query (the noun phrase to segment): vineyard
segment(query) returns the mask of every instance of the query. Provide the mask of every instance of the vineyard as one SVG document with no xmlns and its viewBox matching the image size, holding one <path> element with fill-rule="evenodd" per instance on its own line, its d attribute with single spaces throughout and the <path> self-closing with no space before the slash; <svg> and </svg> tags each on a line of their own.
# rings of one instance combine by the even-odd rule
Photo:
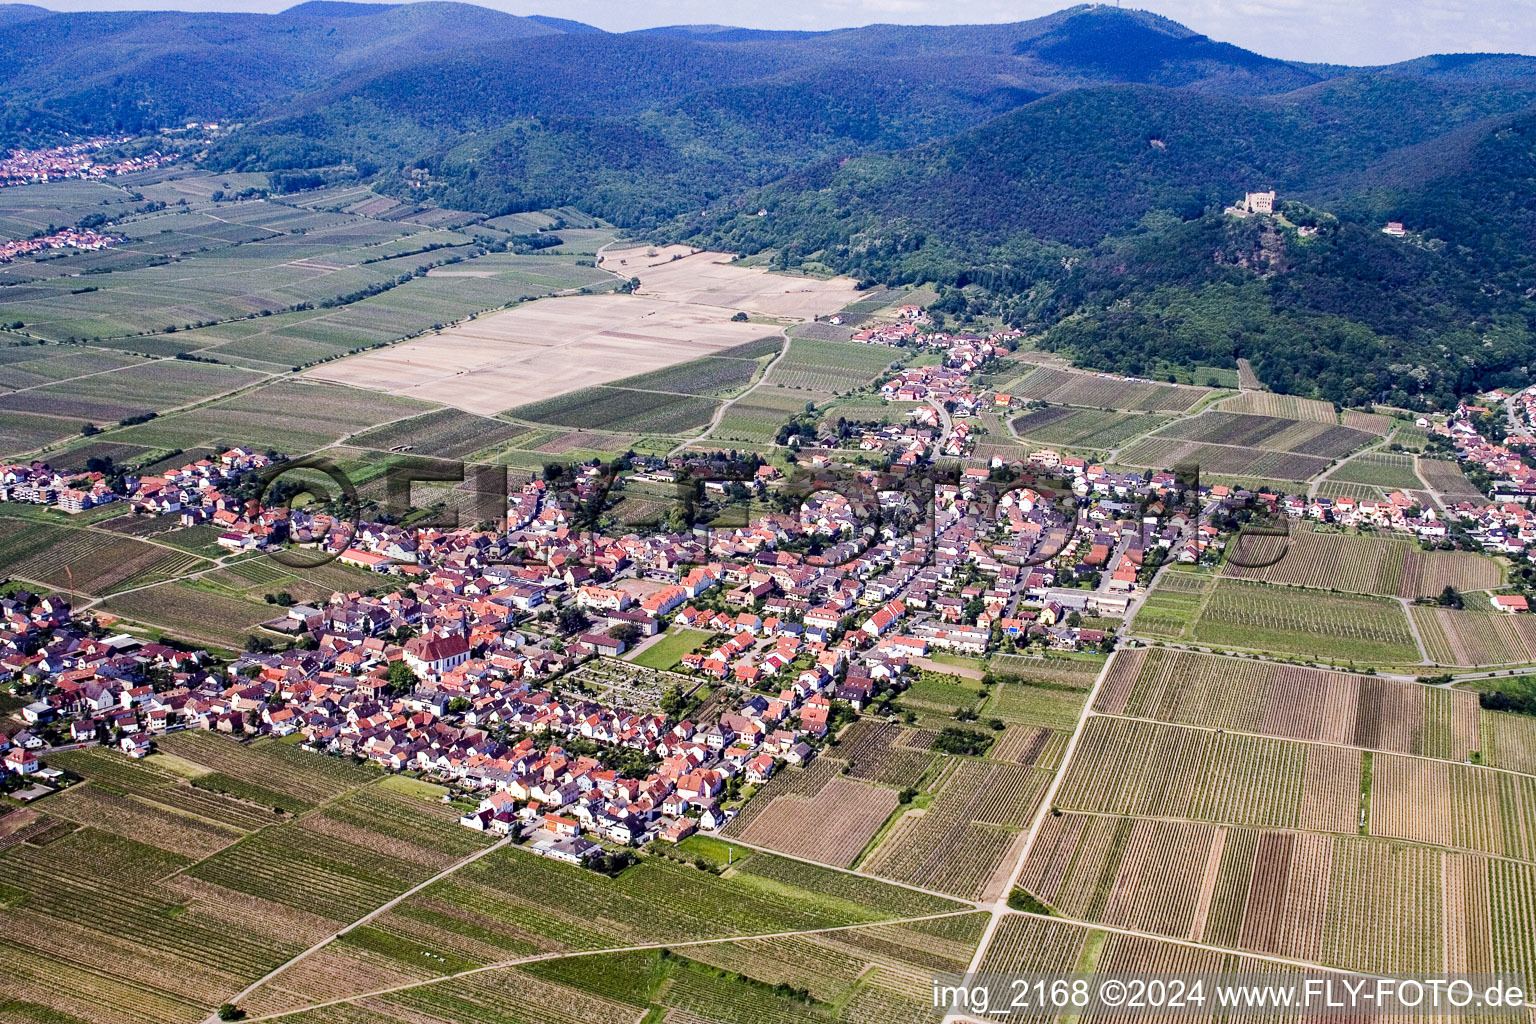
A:
<svg viewBox="0 0 1536 1024">
<path fill-rule="evenodd" d="M 1222 401 L 1218 407 L 1225 412 L 1265 417 L 1330 424 L 1338 423 L 1338 415 L 1332 403 L 1323 401 L 1261 391 L 1255 389 Z"/>
<path fill-rule="evenodd" d="M 743 841 L 839 867 L 849 867 L 898 805 L 897 790 L 838 778 L 826 784 L 814 798 L 790 794 L 775 797 L 739 835 Z"/>
<path fill-rule="evenodd" d="M 1522 751 L 1529 739 L 1536 739 L 1536 720 L 1480 711 L 1475 693 L 1360 675 L 1162 648 L 1119 651 L 1094 706 L 1101 713 L 1187 725 L 1243 731 L 1288 739 L 1332 743 L 1460 761 L 1481 748 L 1486 764 L 1515 768 L 1532 763 Z M 1479 724 L 1491 718 L 1503 724 L 1511 740 L 1495 751 Z"/>
<path fill-rule="evenodd" d="M 1085 691 L 1034 685 L 1023 682 L 998 682 L 984 711 L 987 715 L 998 717 L 1009 723 L 1038 726 L 1068 731 L 1075 728 L 1087 696 Z"/>
<path fill-rule="evenodd" d="M 1009 388 L 1015 396 L 1030 400 L 1043 400 L 1056 404 L 1087 407 L 1096 409 L 1185 412 L 1211 393 L 1209 389 L 1156 383 L 1038 366 Z"/>
<path fill-rule="evenodd" d="M 1233 544 L 1222 573 L 1234 578 L 1353 593 L 1410 598 L 1438 595 L 1447 584 L 1462 592 L 1492 589 L 1504 583 L 1504 569 L 1492 558 L 1469 552 L 1423 551 L 1408 541 L 1363 534 L 1342 534 L 1300 529 L 1284 534 L 1243 532 Z"/>
<path fill-rule="evenodd" d="M 861 865 L 861 869 L 874 875 L 971 898 L 978 897 L 1033 813 L 1049 779 L 1049 772 L 1020 765 L 958 760 L 951 764 L 928 806 L 919 813 L 909 812 Z"/>
<path fill-rule="evenodd" d="M 889 366 L 895 356 L 890 350 L 880 346 L 796 338 L 790 342 L 788 353 L 775 364 L 765 381 L 775 387 L 826 393 L 840 393 L 864 387 Z"/>
<path fill-rule="evenodd" d="M 74 589 L 83 594 L 99 595 L 127 587 L 168 580 L 211 564 L 200 557 L 129 537 L 96 530 L 70 528 L 10 519 L 0 520 L 0 571 L 66 591 Z"/>
<path fill-rule="evenodd" d="M 1014 419 L 1011 424 L 1014 433 L 1033 442 L 1082 448 L 1103 449 L 1113 448 L 1138 435 L 1149 432 L 1166 422 L 1164 417 L 1147 414 L 1120 413 L 1091 409 L 1078 409 L 1062 406 L 1049 406 Z"/>
<path fill-rule="evenodd" d="M 1161 430 L 1156 437 L 1297 454 L 1332 460 L 1375 440 L 1372 434 L 1339 425 L 1332 416 L 1324 422 L 1300 420 L 1263 415 L 1207 411 L 1192 418 L 1177 422 Z"/>
<path fill-rule="evenodd" d="M 1337 468 L 1327 479 L 1369 485 L 1389 490 L 1414 490 L 1423 486 L 1415 470 L 1415 461 L 1413 455 L 1374 451 L 1368 451 L 1355 456 Z"/>
<path fill-rule="evenodd" d="M 1355 832 L 1361 786 L 1361 755 L 1357 751 L 1146 722 L 1097 717 L 1090 719 L 1055 800 L 1060 807 L 1099 813 L 1199 819 L 1233 824 Z"/>
<path fill-rule="evenodd" d="M 854 723 L 840 738 L 836 753 L 850 764 L 849 777 L 873 781 L 900 789 L 917 786 L 938 756 L 926 749 L 918 749 L 907 745 L 912 733 L 892 723 L 880 723 L 866 719 Z"/>
<path fill-rule="evenodd" d="M 1536 615 L 1513 615 L 1492 611 L 1457 610 L 1446 608 L 1415 605 L 1411 610 L 1415 624 L 1423 640 L 1427 656 L 1433 664 L 1460 667 L 1472 667 L 1536 662 Z"/>
<path fill-rule="evenodd" d="M 1214 577 L 1195 573 L 1173 570 L 1162 573 L 1133 620 L 1136 632 L 1150 636 L 1171 639 L 1182 639 L 1197 620 L 1213 585 Z"/>
<path fill-rule="evenodd" d="M 1131 466 L 1168 470 L 1187 463 L 1197 464 L 1203 474 L 1305 482 L 1328 469 L 1329 459 L 1310 455 L 1185 440 L 1153 434 L 1119 453 L 1117 461 Z"/>
<path fill-rule="evenodd" d="M 814 797 L 831 781 L 841 775 L 847 766 L 847 762 L 821 755 L 803 767 L 791 767 L 780 770 L 760 787 L 722 831 L 727 836 L 741 837 L 757 816 L 762 813 L 773 800 L 779 796 L 792 795 L 809 798 Z"/>
<path fill-rule="evenodd" d="M 1221 578 L 1190 634 L 1195 641 L 1221 646 L 1270 651 L 1318 660 L 1388 664 L 1417 664 L 1421 657 L 1402 607 L 1392 600 L 1313 592 L 1297 593 L 1255 582 Z"/>
<path fill-rule="evenodd" d="M 1418 474 L 1429 489 L 1446 502 L 1470 501 L 1482 502 L 1486 499 L 1470 482 L 1457 462 L 1420 457 L 1417 461 Z"/>
<path fill-rule="evenodd" d="M 962 910 L 963 904 L 793 860 L 737 849 L 734 868 L 725 878 L 662 857 L 650 857 L 615 879 L 510 847 L 492 852 L 417 893 L 370 923 L 329 945 L 264 986 L 249 1002 L 252 1012 L 277 1012 L 314 1000 L 332 998 L 546 950 L 588 950 L 652 941 L 680 941 L 748 934 L 768 934 Z M 608 957 L 585 961 L 597 967 Z"/>
<path fill-rule="evenodd" d="M 1536 903 L 1530 866 L 1364 838 L 1069 814 L 1046 819 L 1019 882 L 1060 912 L 1091 922 L 1144 929 L 1160 935 L 1302 959 L 1363 971 L 1412 974 L 1442 970 L 1529 970 L 1536 961 L 1536 944 L 1526 927 Z"/>
<path fill-rule="evenodd" d="M 1085 690 L 1091 688 L 1098 673 L 1103 668 L 1104 658 L 1097 655 L 1064 656 L 1047 654 L 1033 655 L 995 654 L 988 665 L 993 675 L 1002 680 L 1014 680 L 1070 686 Z"/>
</svg>

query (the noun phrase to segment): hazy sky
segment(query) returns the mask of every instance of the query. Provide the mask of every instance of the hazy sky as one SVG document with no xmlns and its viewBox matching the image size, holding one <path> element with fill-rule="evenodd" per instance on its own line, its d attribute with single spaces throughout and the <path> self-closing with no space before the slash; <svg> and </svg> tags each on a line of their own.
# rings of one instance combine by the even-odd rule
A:
<svg viewBox="0 0 1536 1024">
<path fill-rule="evenodd" d="M 1536 0 L 1133 0 L 1127 3 L 1168 16 L 1212 37 L 1280 58 L 1355 64 L 1386 63 L 1428 53 L 1494 51 L 1536 54 Z M 613 31 L 673 24 L 717 23 L 762 28 L 824 29 L 884 22 L 911 24 L 991 23 L 1024 20 L 1070 5 L 1066 0 L 781 0 L 747 3 L 712 0 L 480 0 L 483 4 L 518 14 L 546 14 L 579 20 Z M 41 0 L 42 5 L 58 10 L 159 8 L 273 12 L 298 0 Z"/>
</svg>

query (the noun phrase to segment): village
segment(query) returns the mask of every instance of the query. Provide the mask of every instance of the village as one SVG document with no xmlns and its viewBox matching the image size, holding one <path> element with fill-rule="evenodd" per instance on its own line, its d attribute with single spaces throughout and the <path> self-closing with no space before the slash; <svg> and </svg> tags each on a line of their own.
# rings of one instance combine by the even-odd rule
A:
<svg viewBox="0 0 1536 1024">
<path fill-rule="evenodd" d="M 1422 424 L 1521 494 L 1499 503 L 1458 503 L 1441 516 L 1398 491 L 1383 501 L 1255 493 L 1217 483 L 1188 493 L 1175 472 L 1124 473 L 1050 448 L 929 479 L 919 500 L 881 484 L 882 474 L 845 458 L 875 452 L 899 475 L 967 451 L 967 416 L 1013 405 L 1012 397 L 976 387 L 972 374 L 998 352 L 997 340 L 940 337 L 944 363 L 899 371 L 879 389 L 888 401 L 914 404 L 910 425 L 860 428 L 803 453 L 803 468 L 841 471 L 852 492 L 818 491 L 740 525 L 645 533 L 593 529 L 580 509 L 622 498 L 627 480 L 690 486 L 712 507 L 781 496 L 791 481 L 769 463 L 726 464 L 702 455 L 632 459 L 622 473 L 592 462 L 510 483 L 504 530 L 443 529 L 349 521 L 331 509 L 263 507 L 250 486 L 274 460 L 242 446 L 174 468 L 136 475 L 109 464 L 61 474 L 40 463 L 0 466 L 0 500 L 51 505 L 71 515 L 121 500 L 136 514 L 178 517 L 182 526 L 213 525 L 228 558 L 306 551 L 375 573 L 378 587 L 335 593 L 324 605 L 289 604 L 234 658 L 114 631 L 109 617 L 76 612 L 64 597 L 19 591 L 1 601 L 0 665 L 29 700 L 3 750 L 12 795 L 36 798 L 69 781 L 45 763 L 49 750 L 107 742 L 132 759 L 147 756 L 157 737 L 186 728 L 287 740 L 323 756 L 348 757 L 451 784 L 465 805 L 461 825 L 527 841 L 537 853 L 580 864 L 610 849 L 720 829 L 775 772 L 812 761 L 850 720 L 866 714 L 900 715 L 900 693 L 938 657 L 981 659 L 1004 651 L 1108 651 L 1163 564 L 1205 562 L 1226 544 L 1214 516 L 1237 508 L 1402 534 L 1438 544 L 1455 528 L 1491 550 L 1522 554 L 1536 537 L 1525 502 L 1536 478 L 1509 446 L 1529 442 L 1536 390 L 1489 397 L 1521 409 L 1523 431 L 1494 446 L 1472 424 L 1487 411 L 1463 408 L 1445 424 Z M 679 634 L 700 638 L 667 669 L 626 660 Z M 867 344 L 907 340 L 924 315 L 914 306 L 890 325 L 865 329 Z M 858 499 L 879 493 L 880 517 Z"/>
<path fill-rule="evenodd" d="M 162 153 L 157 150 L 133 157 L 102 161 L 97 158 L 104 151 L 131 141 L 130 135 L 110 138 L 95 138 L 60 146 L 30 150 L 13 148 L 0 162 L 0 187 L 33 184 L 71 179 L 103 179 L 156 168 L 173 162 L 180 158 L 177 153 Z"/>
</svg>

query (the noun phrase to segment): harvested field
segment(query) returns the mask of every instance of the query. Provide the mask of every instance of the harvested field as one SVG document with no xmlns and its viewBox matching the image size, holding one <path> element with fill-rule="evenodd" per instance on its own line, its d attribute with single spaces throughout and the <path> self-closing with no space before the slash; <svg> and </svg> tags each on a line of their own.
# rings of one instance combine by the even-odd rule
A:
<svg viewBox="0 0 1536 1024">
<path fill-rule="evenodd" d="M 1232 546 L 1222 573 L 1232 577 L 1295 586 L 1409 598 L 1439 595 L 1447 584 L 1462 592 L 1492 589 L 1504 583 L 1505 569 L 1490 557 L 1469 552 L 1425 551 L 1409 541 L 1373 535 L 1323 532 L 1302 528 L 1283 535 L 1243 532 Z"/>
<path fill-rule="evenodd" d="M 776 796 L 739 837 L 747 842 L 838 867 L 849 867 L 898 804 L 898 793 L 893 789 L 838 778 L 830 781 L 814 798 L 791 794 Z"/>
<path fill-rule="evenodd" d="M 308 372 L 308 376 L 443 404 L 483 415 L 669 366 L 754 340 L 764 334 L 762 325 L 730 322 L 728 311 L 634 295 L 564 296 L 530 303 L 448 328 L 436 335 L 324 365 Z"/>
<path fill-rule="evenodd" d="M 1110 410 L 1184 412 L 1212 393 L 1208 388 L 1166 384 L 1108 375 L 1037 366 L 1009 388 L 1016 397 L 1058 404 Z"/>
<path fill-rule="evenodd" d="M 860 297 L 853 280 L 848 278 L 820 279 L 776 274 L 760 269 L 733 265 L 731 254 L 694 250 L 679 245 L 606 250 L 599 266 L 623 277 L 640 277 L 640 295 L 660 297 L 672 302 L 724 308 L 729 312 L 742 311 L 807 320 L 836 311 Z"/>
<path fill-rule="evenodd" d="M 1496 611 L 1460 610 L 1431 606 L 1414 605 L 1411 612 L 1430 660 L 1433 664 L 1457 667 L 1470 667 L 1536 663 L 1536 616 L 1525 614 L 1512 615 Z"/>
</svg>

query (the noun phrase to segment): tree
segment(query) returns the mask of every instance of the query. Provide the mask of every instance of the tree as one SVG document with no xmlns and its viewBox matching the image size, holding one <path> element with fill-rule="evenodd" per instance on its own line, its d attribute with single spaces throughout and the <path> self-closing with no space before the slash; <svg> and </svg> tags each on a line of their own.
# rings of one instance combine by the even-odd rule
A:
<svg viewBox="0 0 1536 1024">
<path fill-rule="evenodd" d="M 1463 597 L 1453 586 L 1448 584 L 1436 599 L 1436 603 L 1441 606 L 1459 609 L 1463 607 Z"/>
<path fill-rule="evenodd" d="M 392 690 L 397 693 L 406 693 L 411 692 L 419 681 L 417 675 L 405 661 L 401 660 L 391 664 L 386 674 L 386 678 Z"/>
<path fill-rule="evenodd" d="M 563 633 L 569 634 L 578 632 L 590 626 L 590 619 L 580 608 L 573 606 L 568 606 L 560 609 L 557 615 L 557 622 L 559 630 Z"/>
<path fill-rule="evenodd" d="M 243 1019 L 245 1015 L 244 1011 L 239 1008 L 233 1003 L 224 1003 L 219 1006 L 217 1012 L 218 1019 L 222 1021 L 237 1021 Z"/>
<path fill-rule="evenodd" d="M 461 714 L 469 710 L 472 705 L 470 700 L 466 697 L 458 696 L 449 701 L 447 708 L 447 712 L 455 714 Z"/>
<path fill-rule="evenodd" d="M 632 645 L 640 636 L 639 626 L 627 622 L 616 625 L 609 629 L 608 636 L 621 641 L 628 645 Z"/>
</svg>

